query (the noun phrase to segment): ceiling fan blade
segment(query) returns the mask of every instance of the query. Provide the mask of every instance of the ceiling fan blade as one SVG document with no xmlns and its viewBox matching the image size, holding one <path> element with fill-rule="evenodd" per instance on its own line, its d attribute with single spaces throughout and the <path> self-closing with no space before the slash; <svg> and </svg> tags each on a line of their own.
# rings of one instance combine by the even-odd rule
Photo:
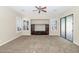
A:
<svg viewBox="0 0 79 59">
<path fill-rule="evenodd" d="M 41 6 L 38 7 L 41 8 Z"/>
<path fill-rule="evenodd" d="M 46 7 L 36 6 L 34 7 L 38 10 L 32 10 L 34 11 L 38 11 L 38 13 L 41 13 L 41 11 L 46 12 L 48 11 L 42 9 L 46 9 L 48 7 L 44 6 Z"/>
<path fill-rule="evenodd" d="M 40 8 L 36 6 L 35 6 L 38 10 Z"/>
<path fill-rule="evenodd" d="M 44 8 L 40 8 L 42 9 L 46 9 L 48 7 L 42 7 Z"/>
<path fill-rule="evenodd" d="M 48 11 L 42 10 L 40 11 L 46 12 Z"/>
</svg>

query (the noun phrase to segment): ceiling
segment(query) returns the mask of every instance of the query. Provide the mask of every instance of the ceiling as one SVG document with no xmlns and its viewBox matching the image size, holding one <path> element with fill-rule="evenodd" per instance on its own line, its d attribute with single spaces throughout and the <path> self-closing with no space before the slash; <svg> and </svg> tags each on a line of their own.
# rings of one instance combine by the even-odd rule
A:
<svg viewBox="0 0 79 59">
<path fill-rule="evenodd" d="M 47 9 L 44 10 L 47 10 L 47 13 L 41 12 L 40 14 L 36 11 L 32 11 L 37 9 L 34 7 L 36 6 L 12 6 L 11 8 L 15 10 L 20 13 L 26 17 L 34 19 L 35 18 L 47 18 L 54 17 L 61 14 L 62 13 L 72 8 L 71 6 L 47 6 Z"/>
</svg>

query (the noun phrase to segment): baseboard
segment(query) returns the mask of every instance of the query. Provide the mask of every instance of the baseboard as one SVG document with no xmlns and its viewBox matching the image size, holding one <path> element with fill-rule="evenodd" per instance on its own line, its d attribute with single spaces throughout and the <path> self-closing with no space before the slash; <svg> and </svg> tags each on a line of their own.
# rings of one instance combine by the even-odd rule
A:
<svg viewBox="0 0 79 59">
<path fill-rule="evenodd" d="M 1 43 L 0 42 L 0 46 L 1 46 L 8 43 L 13 40 L 14 40 L 22 35 L 19 35 L 9 40 L 5 41 Z"/>
<path fill-rule="evenodd" d="M 75 45 L 79 46 L 79 43 L 75 42 L 72 43 L 77 44 Z"/>
<path fill-rule="evenodd" d="M 48 35 L 51 36 L 60 36 L 58 35 Z"/>
</svg>

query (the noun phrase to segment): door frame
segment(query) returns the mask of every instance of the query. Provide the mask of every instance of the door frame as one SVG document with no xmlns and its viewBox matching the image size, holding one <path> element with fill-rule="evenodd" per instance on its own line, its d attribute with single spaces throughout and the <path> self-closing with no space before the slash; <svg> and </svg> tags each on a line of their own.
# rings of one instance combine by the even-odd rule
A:
<svg viewBox="0 0 79 59">
<path fill-rule="evenodd" d="M 65 18 L 65 37 L 62 37 L 66 39 L 66 17 L 62 17 L 61 19 L 60 17 L 60 35 L 62 38 L 61 34 L 62 30 L 61 32 L 61 22 L 62 18 Z"/>
<path fill-rule="evenodd" d="M 73 42 L 73 38 L 74 30 L 74 14 L 69 14 L 71 15 L 68 15 L 64 17 L 60 18 L 60 37 L 62 37 L 61 34 L 61 19 L 64 18 L 65 18 L 65 39 L 69 40 L 69 41 Z M 72 41 L 66 38 L 66 34 L 67 36 L 66 31 L 66 17 L 69 17 L 67 16 L 72 16 Z M 63 36 L 63 38 L 64 38 L 64 37 Z"/>
</svg>

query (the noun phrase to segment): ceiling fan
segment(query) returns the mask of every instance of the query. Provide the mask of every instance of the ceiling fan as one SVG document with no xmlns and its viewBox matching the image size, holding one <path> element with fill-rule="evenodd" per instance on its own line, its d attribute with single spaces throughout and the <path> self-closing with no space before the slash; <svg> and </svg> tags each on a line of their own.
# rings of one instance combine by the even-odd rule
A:
<svg viewBox="0 0 79 59">
<path fill-rule="evenodd" d="M 36 10 L 32 10 L 34 11 L 38 11 L 38 13 L 44 12 L 48 12 L 44 9 L 48 8 L 45 6 L 46 7 L 39 6 L 35 6 Z"/>
</svg>

